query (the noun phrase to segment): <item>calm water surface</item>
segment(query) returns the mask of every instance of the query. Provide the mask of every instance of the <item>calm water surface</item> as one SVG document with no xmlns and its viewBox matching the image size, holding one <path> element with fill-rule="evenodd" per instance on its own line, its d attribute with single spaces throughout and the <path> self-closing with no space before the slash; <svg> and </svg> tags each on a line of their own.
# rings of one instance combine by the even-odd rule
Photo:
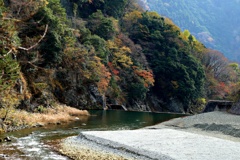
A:
<svg viewBox="0 0 240 160">
<path fill-rule="evenodd" d="M 160 113 L 138 112 L 114 111 L 104 111 L 100 110 L 98 111 L 90 111 L 91 116 L 87 117 L 88 116 L 79 117 L 79 120 L 68 124 L 60 125 L 47 126 L 42 128 L 37 128 L 27 129 L 2 135 L 0 137 L 4 137 L 9 136 L 14 140 L 9 143 L 4 143 L 0 144 L 0 159 L 13 160 L 33 160 L 67 160 L 68 158 L 60 155 L 52 150 L 49 145 L 53 143 L 57 140 L 65 138 L 71 136 L 78 135 L 81 131 L 98 130 L 114 130 L 137 129 L 152 125 L 171 119 L 183 116 L 185 115 L 177 114 Z"/>
</svg>

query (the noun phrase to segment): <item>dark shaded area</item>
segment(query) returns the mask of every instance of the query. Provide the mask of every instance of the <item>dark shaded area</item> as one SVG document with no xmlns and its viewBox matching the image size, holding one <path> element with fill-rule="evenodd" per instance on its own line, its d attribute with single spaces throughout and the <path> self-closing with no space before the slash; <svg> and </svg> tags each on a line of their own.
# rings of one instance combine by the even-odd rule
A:
<svg viewBox="0 0 240 160">
<path fill-rule="evenodd" d="M 238 137 L 239 139 L 240 135 L 240 129 L 235 128 L 232 126 L 228 124 L 222 125 L 223 124 L 218 124 L 212 123 L 214 124 L 210 124 L 204 123 L 206 124 L 195 124 L 193 127 L 202 129 L 204 131 L 217 131 L 222 133 L 226 135 L 231 135 L 229 136 Z"/>
<path fill-rule="evenodd" d="M 210 112 L 218 110 L 219 111 L 230 111 L 228 110 L 232 107 L 233 103 L 232 101 L 214 100 L 210 100 L 207 104 L 203 112 Z"/>
</svg>

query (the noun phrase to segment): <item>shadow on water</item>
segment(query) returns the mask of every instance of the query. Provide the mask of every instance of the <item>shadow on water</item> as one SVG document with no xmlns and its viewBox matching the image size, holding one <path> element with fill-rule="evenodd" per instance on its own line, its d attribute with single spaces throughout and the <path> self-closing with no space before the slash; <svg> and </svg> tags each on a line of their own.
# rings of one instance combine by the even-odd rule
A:
<svg viewBox="0 0 240 160">
<path fill-rule="evenodd" d="M 81 131 L 98 130 L 116 130 L 137 129 L 148 126 L 152 125 L 175 118 L 185 116 L 181 114 L 159 113 L 141 112 L 117 111 L 105 111 L 99 110 L 97 111 L 90 111 L 91 116 L 88 117 L 84 116 L 79 118 L 79 120 L 67 124 L 55 125 L 51 125 L 40 128 L 36 128 L 26 129 L 19 131 L 8 133 L 0 136 L 4 137 L 8 136 L 12 138 L 12 142 L 0 144 L 0 159 L 4 159 L 8 160 L 13 159 L 18 160 L 24 159 L 28 160 L 32 159 L 39 160 L 56 160 L 69 159 L 65 157 L 60 155 L 52 150 L 47 144 L 52 141 L 62 139 L 71 136 L 78 135 Z"/>
</svg>

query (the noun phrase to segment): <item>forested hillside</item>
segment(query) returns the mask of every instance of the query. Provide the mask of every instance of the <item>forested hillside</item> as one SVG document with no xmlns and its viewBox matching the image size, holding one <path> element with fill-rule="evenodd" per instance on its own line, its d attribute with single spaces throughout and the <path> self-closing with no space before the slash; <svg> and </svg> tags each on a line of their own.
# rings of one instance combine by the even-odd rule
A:
<svg viewBox="0 0 240 160">
<path fill-rule="evenodd" d="M 56 103 L 62 103 L 79 108 L 88 109 L 102 108 L 107 104 L 117 104 L 126 106 L 130 110 L 138 110 L 184 112 L 193 112 L 202 107 L 209 98 L 221 99 L 228 98 L 232 91 L 237 86 L 239 69 L 237 64 L 230 64 L 226 58 L 219 52 L 205 48 L 196 38 L 187 31 L 182 32 L 170 19 L 161 16 L 155 12 L 144 12 L 135 1 L 129 0 L 36 0 L 29 1 L 25 0 L 21 1 L 13 0 L 0 1 L 0 50 L 0 108 L 5 109 L 13 106 L 18 109 L 24 109 L 30 111 L 39 111 L 39 107 L 52 107 Z"/>
<path fill-rule="evenodd" d="M 229 1 L 223 0 L 205 0 L 201 1 L 197 0 L 159 0 L 146 0 L 144 5 L 146 6 L 148 10 L 155 11 L 164 16 L 171 18 L 174 22 L 177 25 L 183 30 L 187 29 L 203 43 L 208 47 L 218 50 L 231 60 L 240 61 L 240 49 L 239 45 L 240 39 L 240 20 L 238 17 L 240 13 L 240 9 L 239 8 L 240 4 L 240 0 L 233 0 Z"/>
</svg>

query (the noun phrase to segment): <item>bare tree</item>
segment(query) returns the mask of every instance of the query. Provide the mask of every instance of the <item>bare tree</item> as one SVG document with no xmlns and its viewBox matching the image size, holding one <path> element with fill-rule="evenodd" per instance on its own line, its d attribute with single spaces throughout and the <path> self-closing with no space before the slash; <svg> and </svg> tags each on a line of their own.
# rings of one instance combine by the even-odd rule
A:
<svg viewBox="0 0 240 160">
<path fill-rule="evenodd" d="M 228 65 L 229 63 L 228 59 L 221 53 L 219 51 L 208 49 L 202 61 L 206 68 L 207 72 L 211 72 L 216 79 L 221 80 L 221 77 L 222 79 L 224 74 L 226 76 L 225 72 L 226 73 L 227 73 L 229 69 Z"/>
</svg>

